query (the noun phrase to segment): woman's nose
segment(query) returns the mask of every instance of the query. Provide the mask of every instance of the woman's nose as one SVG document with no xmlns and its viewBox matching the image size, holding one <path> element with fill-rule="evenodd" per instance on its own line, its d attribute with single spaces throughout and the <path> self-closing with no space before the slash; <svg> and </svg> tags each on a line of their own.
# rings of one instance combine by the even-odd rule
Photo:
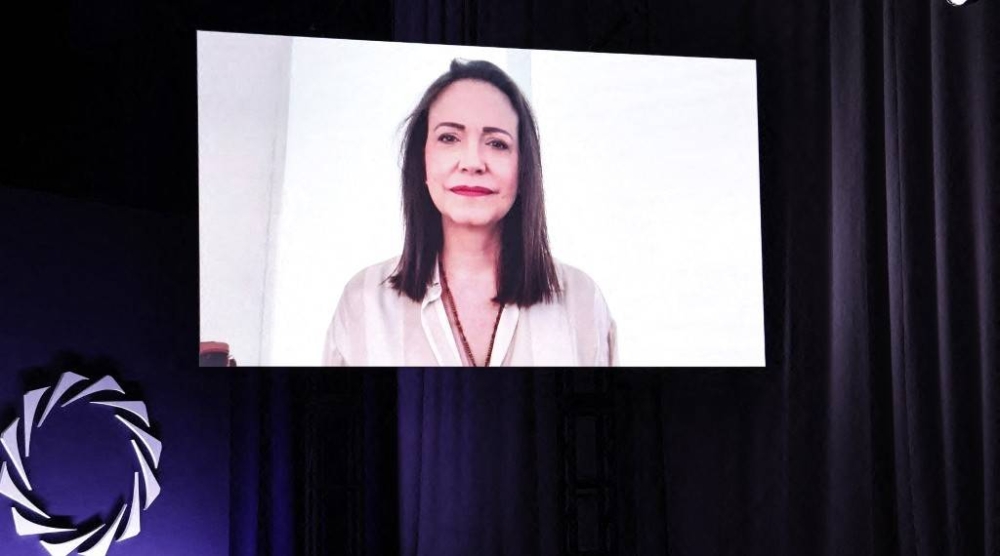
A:
<svg viewBox="0 0 1000 556">
<path fill-rule="evenodd" d="M 479 146 L 474 142 L 469 142 L 462 151 L 461 158 L 459 162 L 460 170 L 475 173 L 481 173 L 485 171 L 485 164 L 479 152 Z"/>
</svg>

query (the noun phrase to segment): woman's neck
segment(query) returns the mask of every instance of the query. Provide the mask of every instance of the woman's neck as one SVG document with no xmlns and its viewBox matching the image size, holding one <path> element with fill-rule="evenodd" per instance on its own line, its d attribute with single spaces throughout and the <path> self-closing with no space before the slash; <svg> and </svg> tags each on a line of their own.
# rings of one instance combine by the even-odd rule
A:
<svg viewBox="0 0 1000 556">
<path fill-rule="evenodd" d="M 443 243 L 441 260 L 450 282 L 481 283 L 495 285 L 501 246 L 499 226 L 488 229 L 450 225 L 446 223 L 443 229 Z"/>
</svg>

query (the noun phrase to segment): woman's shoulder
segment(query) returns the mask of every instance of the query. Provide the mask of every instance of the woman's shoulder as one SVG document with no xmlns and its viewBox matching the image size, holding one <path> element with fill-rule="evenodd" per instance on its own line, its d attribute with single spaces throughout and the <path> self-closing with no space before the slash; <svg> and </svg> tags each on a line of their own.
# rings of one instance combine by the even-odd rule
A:
<svg viewBox="0 0 1000 556">
<path fill-rule="evenodd" d="M 578 342 L 579 360 L 595 365 L 617 365 L 617 355 L 616 324 L 603 295 L 595 280 L 578 268 L 555 261 L 556 271 L 560 281 L 561 290 L 557 307 L 562 311 L 573 325 Z"/>
<path fill-rule="evenodd" d="M 397 256 L 363 268 L 359 271 L 350 279 L 345 287 L 345 293 L 349 292 L 359 292 L 379 286 L 388 287 L 388 278 L 393 274 L 397 267 L 399 257 Z"/>
<path fill-rule="evenodd" d="M 564 294 L 577 296 L 586 294 L 601 293 L 596 283 L 588 274 L 576 267 L 554 259 L 554 263 L 561 290 Z"/>
<path fill-rule="evenodd" d="M 576 267 L 558 261 L 554 261 L 560 288 L 557 298 L 559 302 L 569 309 L 593 308 L 602 312 L 608 311 L 604 295 L 594 279 L 590 275 Z"/>
<path fill-rule="evenodd" d="M 351 362 L 356 363 L 367 360 L 362 347 L 365 327 L 358 323 L 364 323 L 367 317 L 384 305 L 380 299 L 382 290 L 392 291 L 387 279 L 394 271 L 397 257 L 363 268 L 352 276 L 344 287 L 328 329 L 324 359 L 325 365 L 343 365 Z"/>
<path fill-rule="evenodd" d="M 362 269 L 353 275 L 346 284 L 341 295 L 341 305 L 360 307 L 366 299 L 393 291 L 388 279 L 395 271 L 399 257 L 397 256 L 369 266 Z"/>
</svg>

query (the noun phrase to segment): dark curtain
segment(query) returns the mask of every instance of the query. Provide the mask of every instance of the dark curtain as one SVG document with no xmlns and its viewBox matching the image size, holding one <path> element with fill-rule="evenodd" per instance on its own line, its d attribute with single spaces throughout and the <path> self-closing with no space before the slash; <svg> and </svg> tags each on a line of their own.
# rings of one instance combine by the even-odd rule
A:
<svg viewBox="0 0 1000 556">
<path fill-rule="evenodd" d="M 999 204 L 997 196 L 1000 5 L 986 0 L 955 8 L 943 1 L 736 2 L 725 4 L 610 2 L 605 6 L 514 1 L 499 10 L 490 2 L 429 1 L 395 4 L 395 39 L 688 55 L 751 57 L 758 59 L 767 369 L 620 371 L 580 387 L 567 373 L 505 374 L 406 370 L 399 374 L 400 539 L 404 554 L 612 554 L 849 554 L 990 555 L 1000 553 L 1000 428 L 996 281 Z"/>
<path fill-rule="evenodd" d="M 546 391 L 553 380 L 552 372 L 470 373 L 458 370 L 401 370 L 398 375 L 400 509 L 400 554 L 558 554 L 558 533 L 557 480 L 559 476 L 554 397 L 535 394 Z"/>
<path fill-rule="evenodd" d="M 318 372 L 313 369 L 230 370 L 232 421 L 230 444 L 230 555 L 272 554 L 289 555 L 365 554 L 395 554 L 399 552 L 399 513 L 396 390 L 395 371 Z"/>
</svg>

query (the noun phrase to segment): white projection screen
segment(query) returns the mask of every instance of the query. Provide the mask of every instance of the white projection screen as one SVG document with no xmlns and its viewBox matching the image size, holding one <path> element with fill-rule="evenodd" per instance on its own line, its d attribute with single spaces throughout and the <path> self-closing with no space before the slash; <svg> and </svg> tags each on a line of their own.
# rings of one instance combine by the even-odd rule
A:
<svg viewBox="0 0 1000 556">
<path fill-rule="evenodd" d="M 227 342 L 240 366 L 320 366 L 327 328 L 347 281 L 361 269 L 401 254 L 402 232 L 399 150 L 404 120 L 430 84 L 457 58 L 489 60 L 506 71 L 519 85 L 535 111 L 540 134 L 548 231 L 553 257 L 586 272 L 600 288 L 617 326 L 619 362 L 622 366 L 687 367 L 764 367 L 764 336 L 756 68 L 753 60 L 717 59 L 506 49 L 203 32 L 197 33 L 199 177 L 200 339 Z"/>
</svg>

